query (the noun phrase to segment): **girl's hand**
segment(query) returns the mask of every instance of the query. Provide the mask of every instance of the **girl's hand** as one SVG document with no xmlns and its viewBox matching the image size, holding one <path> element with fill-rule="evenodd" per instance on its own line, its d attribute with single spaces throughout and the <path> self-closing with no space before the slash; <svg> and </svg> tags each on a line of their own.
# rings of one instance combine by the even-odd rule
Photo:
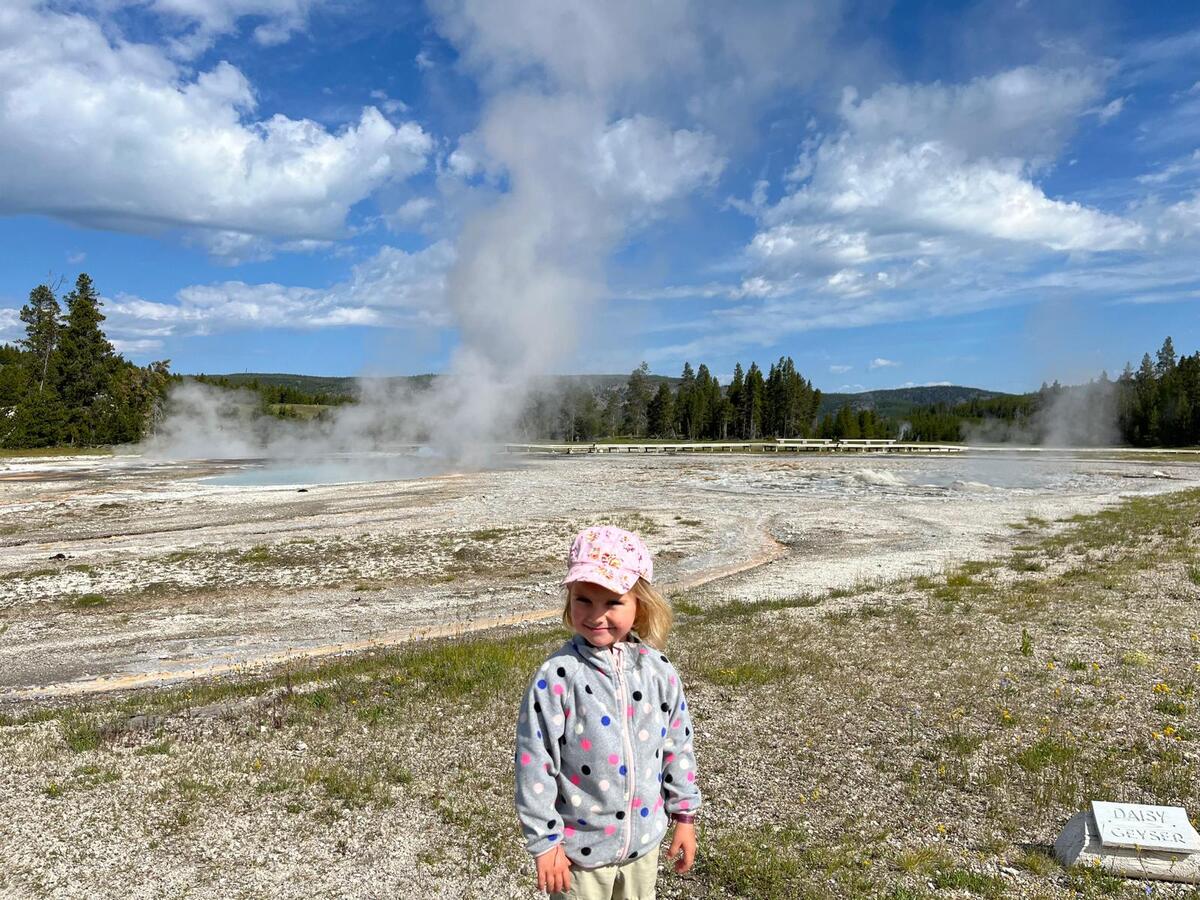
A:
<svg viewBox="0 0 1200 900">
<path fill-rule="evenodd" d="M 547 893 L 557 892 L 566 893 L 570 888 L 570 862 L 561 845 L 555 847 L 550 851 L 536 857 L 537 877 L 537 883 L 538 889 Z"/>
<path fill-rule="evenodd" d="M 674 826 L 674 831 L 668 854 L 668 859 L 675 859 L 674 868 L 677 873 L 682 874 L 687 872 L 693 867 L 696 851 L 696 837 L 694 824 L 677 822 Z"/>
</svg>

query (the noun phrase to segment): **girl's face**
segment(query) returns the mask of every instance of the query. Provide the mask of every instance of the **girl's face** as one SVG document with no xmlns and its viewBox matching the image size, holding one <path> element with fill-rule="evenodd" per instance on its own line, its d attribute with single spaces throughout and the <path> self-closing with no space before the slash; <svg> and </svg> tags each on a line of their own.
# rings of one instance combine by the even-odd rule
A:
<svg viewBox="0 0 1200 900">
<path fill-rule="evenodd" d="M 632 591 L 623 595 L 597 584 L 581 581 L 570 584 L 570 604 L 571 620 L 574 630 L 595 647 L 606 648 L 624 640 L 633 626 L 637 608 L 637 599 Z"/>
</svg>

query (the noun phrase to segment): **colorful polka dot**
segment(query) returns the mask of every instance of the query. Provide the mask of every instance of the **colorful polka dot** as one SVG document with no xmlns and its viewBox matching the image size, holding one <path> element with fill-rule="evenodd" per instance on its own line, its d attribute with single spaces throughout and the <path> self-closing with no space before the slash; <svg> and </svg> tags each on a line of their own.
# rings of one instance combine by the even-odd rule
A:
<svg viewBox="0 0 1200 900">
<path fill-rule="evenodd" d="M 650 811 L 648 807 L 642 807 L 640 811 L 640 815 L 644 818 L 649 816 Z"/>
<path fill-rule="evenodd" d="M 619 768 L 619 773 L 623 776 L 627 774 L 627 769 L 625 765 L 621 765 Z"/>
<path fill-rule="evenodd" d="M 601 716 L 601 724 L 606 727 L 611 724 L 611 718 L 607 715 Z"/>
<path fill-rule="evenodd" d="M 559 684 L 555 684 L 552 689 L 552 691 L 555 695 L 559 695 L 563 694 L 564 690 L 563 685 Z"/>
<path fill-rule="evenodd" d="M 545 689 L 547 686 L 547 681 L 544 679 L 539 679 L 536 686 L 540 689 Z"/>
<path fill-rule="evenodd" d="M 610 787 L 610 782 L 606 779 L 599 781 L 599 786 L 602 791 L 607 791 Z"/>
<path fill-rule="evenodd" d="M 568 839 L 573 837 L 576 832 L 575 828 L 568 826 L 564 826 L 564 837 Z"/>
<path fill-rule="evenodd" d="M 592 747 L 592 743 L 588 738 L 583 738 L 580 743 L 581 749 L 585 751 L 590 751 Z"/>
<path fill-rule="evenodd" d="M 532 789 L 535 794 L 542 794 L 545 788 L 542 783 L 538 782 L 533 785 Z"/>
<path fill-rule="evenodd" d="M 618 764 L 620 757 L 616 754 L 610 754 L 608 757 L 609 764 L 614 765 Z"/>
<path fill-rule="evenodd" d="M 690 806 L 690 802 L 686 799 L 682 799 L 680 802 L 680 810 L 687 810 Z"/>
<path fill-rule="evenodd" d="M 604 827 L 606 828 L 604 830 L 606 836 L 610 836 L 616 832 L 616 826 L 611 824 Z"/>
<path fill-rule="evenodd" d="M 533 760 L 529 753 L 522 753 L 520 757 L 520 762 L 522 766 L 527 765 Z"/>
<path fill-rule="evenodd" d="M 695 773 L 692 771 L 688 771 L 686 777 L 689 782 L 694 782 L 695 778 Z"/>
</svg>

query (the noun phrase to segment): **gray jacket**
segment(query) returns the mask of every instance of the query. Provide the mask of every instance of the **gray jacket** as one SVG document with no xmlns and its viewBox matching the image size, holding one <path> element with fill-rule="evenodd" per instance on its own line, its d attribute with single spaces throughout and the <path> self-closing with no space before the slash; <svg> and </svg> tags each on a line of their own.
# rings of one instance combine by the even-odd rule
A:
<svg viewBox="0 0 1200 900">
<path fill-rule="evenodd" d="M 692 725 L 679 676 L 665 655 L 630 635 L 631 640 L 618 644 L 615 651 L 597 649 L 579 635 L 572 637 L 544 663 L 534 677 L 520 709 L 517 731 L 516 764 L 516 807 L 529 852 L 536 857 L 562 843 L 569 859 L 580 867 L 593 868 L 634 859 L 659 845 L 672 814 L 696 812 L 702 802 L 696 780 Z"/>
</svg>

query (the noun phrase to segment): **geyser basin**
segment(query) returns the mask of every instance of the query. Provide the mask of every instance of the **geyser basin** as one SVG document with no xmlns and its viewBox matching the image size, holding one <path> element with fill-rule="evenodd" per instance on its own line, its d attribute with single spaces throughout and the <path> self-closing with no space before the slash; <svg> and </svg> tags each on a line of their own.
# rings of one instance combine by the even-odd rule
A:
<svg viewBox="0 0 1200 900">
<path fill-rule="evenodd" d="M 409 480 L 438 474 L 446 470 L 449 461 L 423 446 L 409 451 L 390 453 L 339 454 L 331 457 L 302 460 L 261 460 L 239 461 L 229 471 L 196 480 L 213 485 L 249 487 L 327 485 Z"/>
</svg>

